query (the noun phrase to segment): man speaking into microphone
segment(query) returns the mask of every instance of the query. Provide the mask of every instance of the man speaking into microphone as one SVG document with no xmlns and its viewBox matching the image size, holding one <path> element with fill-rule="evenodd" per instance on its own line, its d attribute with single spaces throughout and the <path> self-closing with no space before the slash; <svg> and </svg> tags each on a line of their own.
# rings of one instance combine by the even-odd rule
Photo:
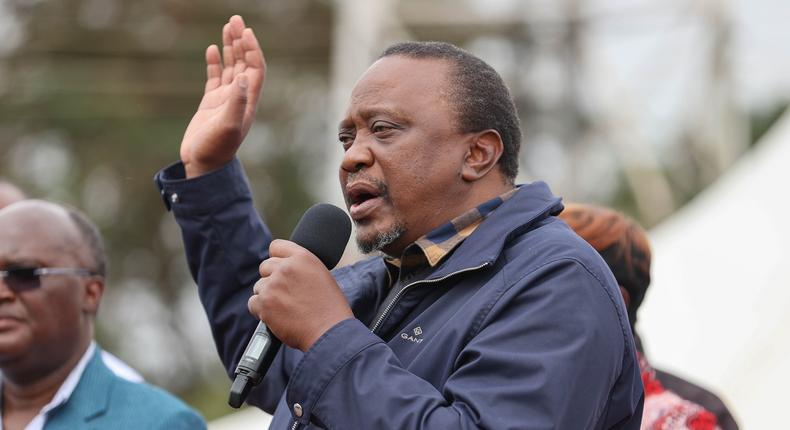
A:
<svg viewBox="0 0 790 430">
<path fill-rule="evenodd" d="M 158 172 L 156 181 L 183 234 L 187 256 L 221 358 L 231 378 L 260 319 L 283 344 L 261 382 L 246 401 L 274 414 L 271 429 L 639 429 L 642 401 L 642 387 L 626 312 L 615 280 L 599 255 L 555 216 L 564 208 L 543 182 L 514 186 L 521 136 L 515 106 L 500 76 L 482 60 L 450 44 L 411 42 L 391 46 L 361 77 L 351 93 L 346 113 L 338 128 L 338 151 L 344 151 L 338 175 L 361 251 L 377 255 L 330 272 L 316 256 L 295 242 L 273 239 L 253 206 L 245 175 L 235 155 L 252 124 L 265 75 L 265 61 L 253 32 L 235 15 L 223 28 L 223 50 L 212 44 L 206 53 L 208 79 L 201 104 L 184 134 L 179 162 Z"/>
</svg>

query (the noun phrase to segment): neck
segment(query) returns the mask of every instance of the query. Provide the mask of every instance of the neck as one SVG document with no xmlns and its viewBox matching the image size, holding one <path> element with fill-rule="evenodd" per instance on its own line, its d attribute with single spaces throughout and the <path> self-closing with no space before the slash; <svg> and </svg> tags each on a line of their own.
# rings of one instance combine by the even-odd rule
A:
<svg viewBox="0 0 790 430">
<path fill-rule="evenodd" d="M 39 362 L 37 368 L 29 367 L 25 369 L 3 369 L 2 396 L 2 402 L 3 416 L 16 412 L 31 411 L 37 412 L 51 401 L 55 394 L 82 357 L 89 346 L 89 341 L 82 348 L 78 348 L 68 359 L 48 369 Z"/>
<path fill-rule="evenodd" d="M 436 217 L 428 218 L 417 224 L 422 228 L 418 231 L 412 230 L 398 240 L 382 250 L 386 255 L 395 258 L 401 258 L 404 250 L 418 239 L 443 224 L 480 205 L 512 190 L 516 186 L 505 180 L 500 174 L 495 177 L 489 177 L 474 183 L 470 183 L 467 187 L 459 190 L 445 201 L 455 202 L 451 210 L 447 210 Z"/>
<path fill-rule="evenodd" d="M 492 174 L 478 181 L 475 186 L 471 187 L 468 193 L 468 197 L 467 210 L 477 206 L 485 202 L 508 192 L 514 189 L 516 186 L 500 174 L 496 175 Z"/>
</svg>

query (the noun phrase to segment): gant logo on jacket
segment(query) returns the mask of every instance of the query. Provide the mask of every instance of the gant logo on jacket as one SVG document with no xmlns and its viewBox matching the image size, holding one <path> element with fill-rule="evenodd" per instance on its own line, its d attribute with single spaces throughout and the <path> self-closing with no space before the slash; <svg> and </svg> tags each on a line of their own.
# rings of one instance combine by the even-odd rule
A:
<svg viewBox="0 0 790 430">
<path fill-rule="evenodd" d="M 420 326 L 419 326 L 413 329 L 413 335 L 410 335 L 406 333 L 405 332 L 400 334 L 400 337 L 405 340 L 415 343 L 419 344 L 420 343 L 424 340 L 421 336 L 423 332 Z"/>
</svg>

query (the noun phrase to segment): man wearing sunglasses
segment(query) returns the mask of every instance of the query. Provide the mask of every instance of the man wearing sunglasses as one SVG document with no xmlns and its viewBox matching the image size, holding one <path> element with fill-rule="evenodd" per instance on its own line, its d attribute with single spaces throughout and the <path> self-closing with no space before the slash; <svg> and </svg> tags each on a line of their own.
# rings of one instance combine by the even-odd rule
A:
<svg viewBox="0 0 790 430">
<path fill-rule="evenodd" d="M 144 382 L 143 376 L 119 358 L 107 351 L 101 351 L 104 362 L 115 374 L 133 382 Z M 17 202 L 30 198 L 21 189 L 14 184 L 10 182 L 0 178 L 0 209 Z M 19 271 L 6 274 L 0 274 L 0 277 L 6 277 L 13 283 L 15 277 L 25 275 L 24 271 Z M 46 273 L 29 273 L 29 275 L 40 276 L 46 276 Z"/>
<path fill-rule="evenodd" d="M 3 430 L 24 429 L 29 430 L 79 428 L 148 429 L 195 429 L 206 428 L 202 418 L 176 398 L 154 387 L 120 378 L 107 368 L 93 339 L 96 313 L 104 291 L 106 259 L 101 239 L 95 226 L 80 213 L 52 203 L 27 199 L 0 210 L 0 359 L 2 403 L 0 414 Z"/>
</svg>

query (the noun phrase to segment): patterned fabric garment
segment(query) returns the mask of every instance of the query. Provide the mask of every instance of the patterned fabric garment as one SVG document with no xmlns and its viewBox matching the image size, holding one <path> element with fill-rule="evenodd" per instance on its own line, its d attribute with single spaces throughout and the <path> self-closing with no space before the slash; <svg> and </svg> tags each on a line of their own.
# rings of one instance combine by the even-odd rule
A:
<svg viewBox="0 0 790 430">
<path fill-rule="evenodd" d="M 514 195 L 519 188 L 515 188 L 474 208 L 438 227 L 416 241 L 404 250 L 402 258 L 398 259 L 386 257 L 385 262 L 390 266 L 390 270 L 413 270 L 426 264 L 433 268 L 467 237 L 472 234 L 484 219 L 504 202 Z"/>
<path fill-rule="evenodd" d="M 640 430 L 720 430 L 715 415 L 697 404 L 682 398 L 673 392 L 665 389 L 656 378 L 656 374 L 643 355 L 638 353 L 640 369 L 645 392 L 644 411 Z"/>
</svg>

